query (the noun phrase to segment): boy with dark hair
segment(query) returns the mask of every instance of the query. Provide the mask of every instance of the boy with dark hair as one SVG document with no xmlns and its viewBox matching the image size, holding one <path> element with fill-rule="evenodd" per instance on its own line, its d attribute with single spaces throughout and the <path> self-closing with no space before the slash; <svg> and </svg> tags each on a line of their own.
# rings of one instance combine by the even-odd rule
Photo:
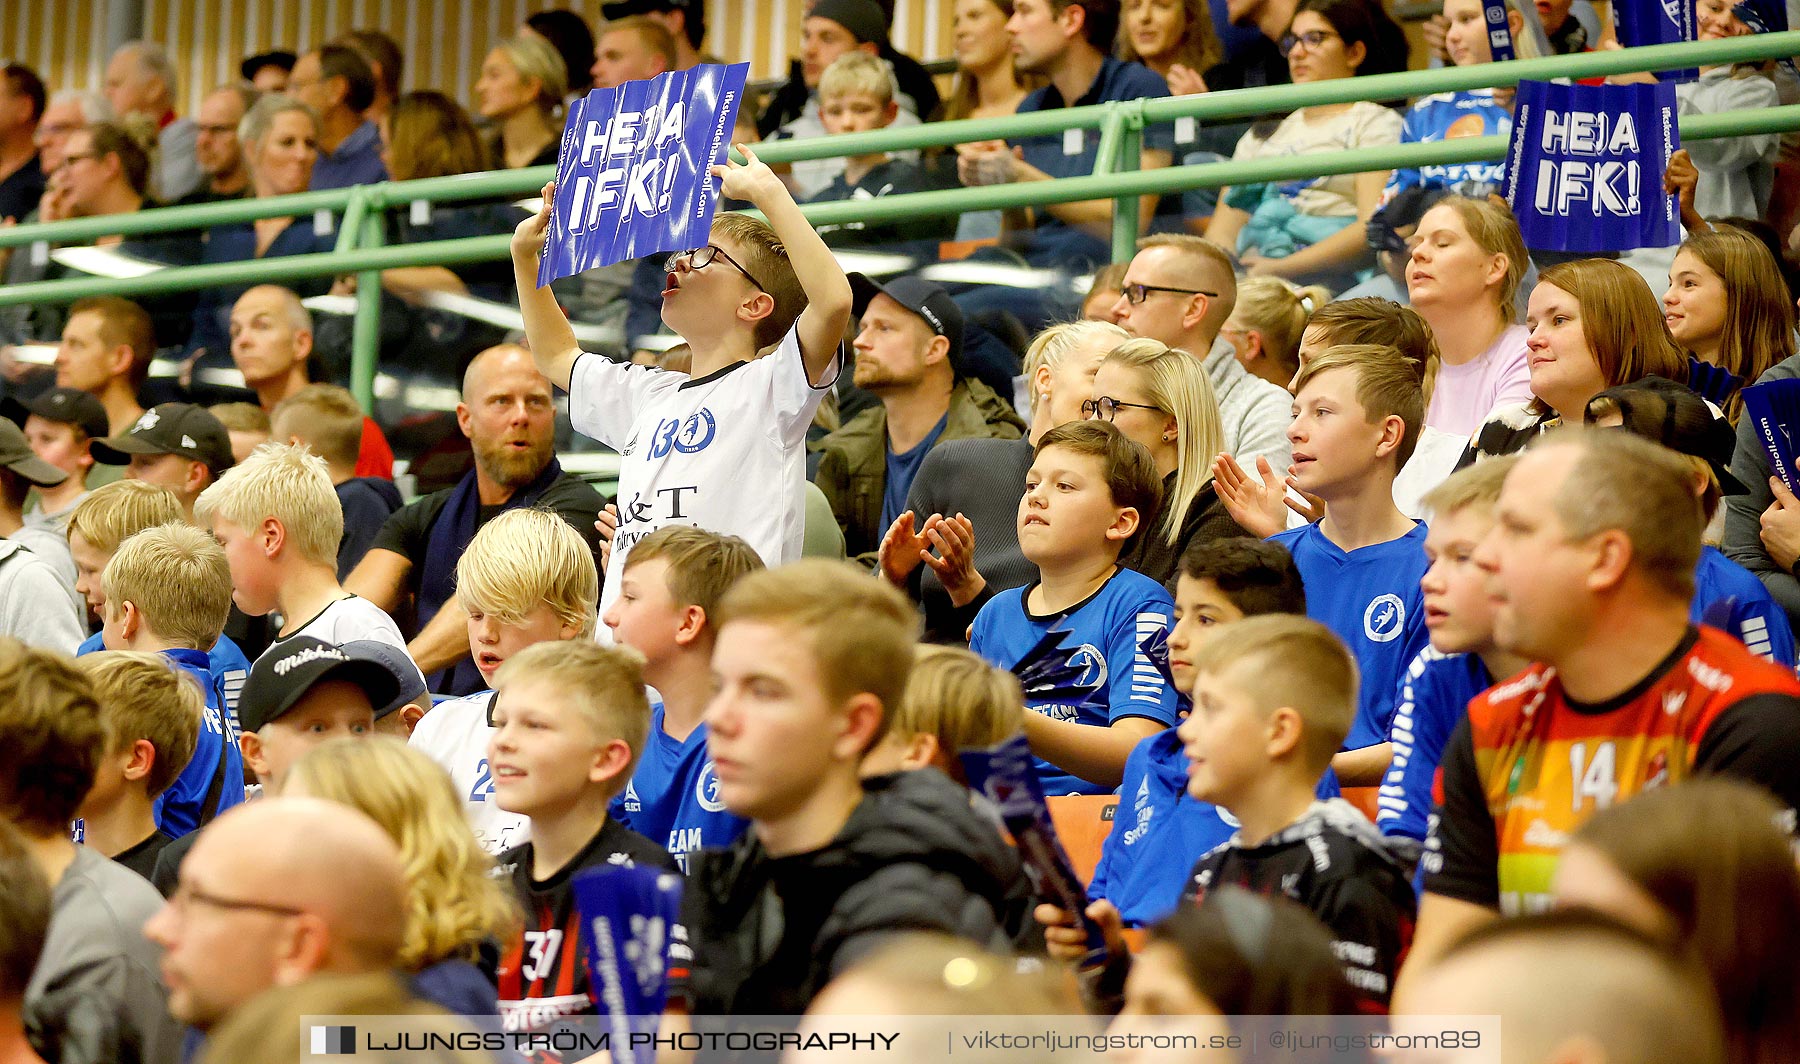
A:
<svg viewBox="0 0 1800 1064">
<path fill-rule="evenodd" d="M 177 1059 L 182 1029 L 168 1014 L 165 991 L 158 977 L 159 952 L 140 931 L 162 901 L 137 874 L 70 840 L 69 825 L 93 783 L 96 765 L 105 744 L 105 729 L 88 680 L 67 658 L 0 637 L 0 728 L 0 817 L 24 835 L 31 858 L 53 890 L 53 909 L 43 950 L 23 994 L 23 1024 L 32 1048 L 46 1060 L 80 1062 L 124 1061 L 171 1062 Z"/>
<path fill-rule="evenodd" d="M 561 1018 L 594 1013 L 598 989 L 590 993 L 586 953 L 571 880 L 580 870 L 598 867 L 644 865 L 674 870 L 676 864 L 665 850 L 610 818 L 607 808 L 630 778 L 648 731 L 649 713 L 641 671 L 630 652 L 583 640 L 534 644 L 511 658 L 496 673 L 488 757 L 499 807 L 530 819 L 531 840 L 500 855 L 499 872 L 511 882 L 526 917 L 520 932 L 504 943 L 495 976 L 502 1019 L 510 1032 L 540 1029 Z M 683 936 L 676 927 L 673 940 L 679 948 Z"/>
<path fill-rule="evenodd" d="M 219 812 L 243 801 L 243 763 L 225 706 L 223 692 L 213 681 L 207 649 L 218 642 L 230 608 L 232 584 L 225 552 L 214 539 L 190 525 L 177 523 L 146 530 L 128 539 L 110 559 L 101 580 L 106 598 L 102 636 L 105 649 L 156 652 L 190 675 L 206 695 L 196 749 L 168 790 L 156 800 L 158 826 L 176 839 L 204 825 Z"/>
<path fill-rule="evenodd" d="M 1173 725 L 1139 742 L 1127 759 L 1119 791 L 1120 803 L 1089 887 L 1088 898 L 1110 900 L 1129 927 L 1147 925 L 1175 908 L 1191 863 L 1230 837 L 1237 825 L 1221 808 L 1187 796 L 1188 761 Z M 1242 537 L 1192 543 L 1184 554 L 1178 576 L 1167 652 L 1170 674 L 1185 706 L 1194 682 L 1193 658 L 1207 638 L 1225 626 L 1259 614 L 1305 614 L 1306 596 L 1298 570 L 1284 548 L 1268 541 Z M 1336 796 L 1336 783 L 1321 789 L 1321 797 Z"/>
<path fill-rule="evenodd" d="M 1342 798 L 1319 803 L 1315 789 L 1357 714 L 1357 665 L 1341 642 L 1326 626 L 1302 617 L 1273 615 L 1246 619 L 1211 637 L 1195 654 L 1195 706 L 1179 731 L 1191 764 L 1188 791 L 1193 798 L 1217 803 L 1239 823 L 1236 834 L 1195 863 L 1183 903 L 1200 904 L 1211 891 L 1230 884 L 1261 894 L 1280 892 L 1308 908 L 1332 931 L 1333 950 L 1367 1011 L 1383 1013 L 1412 932 L 1415 898 L 1404 868 L 1388 853 L 1375 827 Z M 1105 900 L 1090 904 L 1086 914 L 1100 924 L 1112 948 L 1092 990 L 1104 998 L 1116 992 L 1130 963 L 1117 910 Z M 1084 951 L 1070 915 L 1052 906 L 1039 906 L 1052 954 L 1064 960 L 1077 960 Z"/>
<path fill-rule="evenodd" d="M 899 591 L 844 562 L 809 560 L 743 577 L 721 601 L 713 663 L 720 689 L 707 709 L 708 749 L 715 760 L 719 797 L 730 811 L 751 821 L 751 828 L 728 848 L 695 854 L 682 906 L 694 951 L 689 1002 L 695 1014 L 786 1014 L 802 1012 L 822 987 L 880 938 L 901 931 L 939 931 L 1003 947 L 1009 890 L 1019 875 L 1017 856 L 988 823 L 971 810 L 967 790 L 933 769 L 862 779 L 862 759 L 885 735 L 889 712 L 903 697 L 912 667 L 919 616 Z"/>
<path fill-rule="evenodd" d="M 723 196 L 747 200 L 769 217 L 767 224 L 736 213 L 716 217 L 709 246 L 669 257 L 661 316 L 692 349 L 691 376 L 585 355 L 549 288 L 538 288 L 537 271 L 546 236 L 549 207 L 519 225 L 511 246 L 531 354 L 543 376 L 569 393 L 572 424 L 624 454 L 619 486 L 619 524 L 603 586 L 602 613 L 617 595 L 625 562 L 636 542 L 666 524 L 688 524 L 740 536 L 767 562 L 777 564 L 799 558 L 804 526 L 805 434 L 831 380 L 854 299 L 848 278 L 774 173 L 741 145 L 748 164 L 715 167 Z"/>
<path fill-rule="evenodd" d="M 644 681 L 662 697 L 653 706 L 644 753 L 625 789 L 612 803 L 611 814 L 624 825 L 664 845 L 685 872 L 691 854 L 705 846 L 726 847 L 742 833 L 747 822 L 727 811 L 718 796 L 718 779 L 707 749 L 704 713 L 715 689 L 711 661 L 718 630 L 714 620 L 719 600 L 742 576 L 765 568 L 744 540 L 685 526 L 668 526 L 640 540 L 623 574 L 621 593 L 602 619 L 618 644 L 636 650 L 643 659 Z"/>
<path fill-rule="evenodd" d="M 1360 677 L 1360 706 L 1334 770 L 1346 786 L 1375 785 L 1387 769 L 1386 744 L 1394 710 L 1392 695 L 1401 674 L 1427 642 L 1419 582 L 1425 570 L 1425 526 L 1404 515 L 1393 502 L 1393 481 L 1412 453 L 1422 425 L 1424 403 L 1416 367 L 1392 347 L 1345 344 L 1325 350 L 1306 363 L 1296 376 L 1295 419 L 1288 431 L 1293 461 L 1292 485 L 1325 501 L 1324 519 L 1270 537 L 1290 551 L 1307 585 L 1308 615 L 1330 627 L 1354 653 Z"/>
<path fill-rule="evenodd" d="M 1117 560 L 1161 504 L 1162 485 L 1148 452 L 1105 421 L 1082 421 L 1055 427 L 1039 438 L 1018 511 L 1019 542 L 1025 558 L 1038 568 L 1038 581 L 999 593 L 982 608 L 972 627 L 970 649 L 1020 677 L 1027 701 L 1026 736 L 1039 760 L 1038 772 L 1046 794 L 1108 793 L 1118 786 L 1127 757 L 1137 743 L 1176 722 L 1176 692 L 1154 659 L 1164 648 L 1174 604 L 1167 591 L 1153 580 L 1119 566 Z"/>
<path fill-rule="evenodd" d="M 157 826 L 153 805 L 193 757 L 206 707 L 201 689 L 157 654 L 109 651 L 80 657 L 76 662 L 91 682 L 108 738 L 99 758 L 95 781 L 78 812 L 83 822 L 82 842 L 149 880 L 158 854 L 175 839 Z"/>
</svg>

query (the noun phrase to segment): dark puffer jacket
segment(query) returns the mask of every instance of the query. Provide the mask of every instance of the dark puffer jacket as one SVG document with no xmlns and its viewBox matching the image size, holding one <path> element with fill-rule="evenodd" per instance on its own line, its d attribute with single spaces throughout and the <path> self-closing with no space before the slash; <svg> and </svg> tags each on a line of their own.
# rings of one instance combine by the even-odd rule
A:
<svg viewBox="0 0 1800 1064">
<path fill-rule="evenodd" d="M 696 854 L 684 897 L 684 921 L 694 953 L 689 993 L 692 1012 L 703 1014 L 800 1014 L 828 981 L 890 933 L 939 930 L 1005 950 L 1025 899 L 1020 898 L 1021 870 L 1015 852 L 970 805 L 968 791 L 933 769 L 866 779 L 866 795 L 836 838 L 821 850 L 782 858 L 770 857 L 752 831 L 727 848 Z"/>
</svg>

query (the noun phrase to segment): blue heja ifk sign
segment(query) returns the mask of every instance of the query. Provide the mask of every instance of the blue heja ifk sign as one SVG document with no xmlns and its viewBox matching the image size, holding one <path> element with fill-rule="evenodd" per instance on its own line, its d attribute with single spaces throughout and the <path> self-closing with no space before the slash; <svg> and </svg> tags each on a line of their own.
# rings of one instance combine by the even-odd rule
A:
<svg viewBox="0 0 1800 1064">
<path fill-rule="evenodd" d="M 539 285 L 592 268 L 657 253 L 706 245 L 720 190 L 710 167 L 724 163 L 748 71 L 748 64 L 698 66 L 591 92 L 571 106 L 562 138 L 546 245 L 538 276 Z"/>
<path fill-rule="evenodd" d="M 1668 83 L 1589 86 L 1524 81 L 1518 84 L 1514 125 L 1508 151 L 1507 195 L 1528 248 L 1583 253 L 1674 245 L 1680 238 L 1677 198 L 1663 192 L 1663 178 L 1672 154 L 1680 147 L 1674 86 Z"/>
</svg>

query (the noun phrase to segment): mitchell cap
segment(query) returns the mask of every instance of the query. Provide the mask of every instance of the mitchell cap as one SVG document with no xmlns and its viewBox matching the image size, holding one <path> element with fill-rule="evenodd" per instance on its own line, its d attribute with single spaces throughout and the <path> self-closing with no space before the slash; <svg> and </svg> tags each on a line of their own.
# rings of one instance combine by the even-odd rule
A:
<svg viewBox="0 0 1800 1064">
<path fill-rule="evenodd" d="M 239 694 L 239 718 L 242 732 L 255 732 L 284 715 L 316 684 L 330 680 L 341 680 L 361 688 L 377 711 L 392 704 L 403 685 L 392 669 L 380 661 L 312 637 L 300 636 L 276 644 L 257 659 Z"/>
<path fill-rule="evenodd" d="M 882 9 L 874 0 L 817 0 L 806 12 L 806 18 L 821 17 L 836 22 L 847 30 L 861 43 L 885 44 L 888 40 L 888 23 Z"/>
<path fill-rule="evenodd" d="M 68 477 L 64 471 L 39 458 L 29 445 L 22 430 L 10 420 L 0 419 L 0 465 L 38 486 L 51 486 L 62 483 Z"/>
<path fill-rule="evenodd" d="M 27 416 L 34 415 L 53 421 L 79 427 L 90 440 L 104 438 L 109 432 L 109 420 L 104 407 L 96 397 L 84 390 L 62 387 L 52 387 L 30 399 L 22 401 L 10 396 L 0 402 L 0 415 L 23 428 Z"/>
<path fill-rule="evenodd" d="M 132 456 L 174 454 L 205 463 L 216 477 L 232 467 L 234 463 L 228 432 L 216 417 L 202 407 L 187 403 L 171 402 L 158 405 L 147 411 L 122 435 L 91 441 L 89 450 L 97 461 L 109 464 L 128 464 Z"/>
<path fill-rule="evenodd" d="M 1605 389 L 1588 402 L 1585 421 L 1591 423 L 1616 411 L 1622 419 L 1620 427 L 1679 453 L 1704 460 L 1715 474 L 1723 495 L 1747 494 L 1748 488 L 1728 470 L 1736 448 L 1736 432 L 1724 417 L 1716 416 L 1706 400 L 1688 388 L 1668 378 L 1652 375 L 1631 383 Z"/>
<path fill-rule="evenodd" d="M 932 282 L 913 276 L 902 276 L 880 285 L 861 273 L 852 273 L 848 275 L 853 291 L 853 312 L 860 318 L 876 295 L 886 295 L 925 321 L 936 335 L 944 336 L 949 342 L 948 362 L 960 377 L 965 328 L 962 311 L 944 288 Z"/>
<path fill-rule="evenodd" d="M 405 650 L 390 643 L 372 639 L 363 639 L 345 643 L 341 649 L 351 656 L 370 659 L 379 662 L 392 672 L 399 687 L 394 698 L 386 704 L 374 704 L 375 719 L 379 720 L 426 694 L 427 686 L 421 670 Z"/>
</svg>

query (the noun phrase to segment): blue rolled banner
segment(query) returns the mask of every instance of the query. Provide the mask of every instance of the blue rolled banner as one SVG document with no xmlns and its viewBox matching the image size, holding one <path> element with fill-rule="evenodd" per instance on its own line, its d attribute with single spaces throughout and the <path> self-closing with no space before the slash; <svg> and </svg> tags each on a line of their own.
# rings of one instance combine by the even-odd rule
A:
<svg viewBox="0 0 1800 1064">
<path fill-rule="evenodd" d="M 1740 394 L 1743 402 L 1743 418 L 1749 419 L 1766 452 L 1771 472 L 1792 492 L 1800 493 L 1800 473 L 1796 464 L 1800 457 L 1800 447 L 1796 446 L 1796 434 L 1800 432 L 1800 379 L 1777 379 L 1743 388 Z"/>
<path fill-rule="evenodd" d="M 1663 177 L 1673 153 L 1680 147 L 1674 86 L 1667 83 L 1588 86 L 1526 81 L 1518 83 L 1513 130 L 1507 156 L 1506 194 L 1529 249 L 1589 253 L 1675 245 L 1681 239 L 1677 197 L 1664 191 Z"/>
<path fill-rule="evenodd" d="M 1627 47 L 1675 43 L 1695 40 L 1697 35 L 1697 16 L 1695 0 L 1611 0 L 1618 41 Z M 1657 72 L 1659 80 L 1673 82 L 1695 80 L 1699 72 L 1695 67 Z"/>
<path fill-rule="evenodd" d="M 1483 10 L 1492 62 L 1509 61 L 1515 59 L 1515 51 L 1507 13 L 1506 0 L 1483 0 Z"/>
<path fill-rule="evenodd" d="M 1086 916 L 1086 891 L 1056 833 L 1036 771 L 1036 762 L 1022 733 L 988 749 L 961 753 L 960 758 L 972 787 L 992 802 L 1014 840 L 1023 864 L 1038 896 L 1053 899 L 1060 907 L 1074 914 L 1085 932 L 1088 952 L 1081 962 L 1082 967 L 1098 966 L 1108 954 L 1100 927 Z"/>
<path fill-rule="evenodd" d="M 608 1024 L 614 1060 L 626 1064 L 653 1064 L 656 1054 L 654 1045 L 634 1045 L 633 1030 L 653 1030 L 667 1003 L 671 962 L 687 950 L 679 919 L 682 886 L 680 876 L 663 870 L 637 866 L 596 867 L 576 874 L 572 881 L 589 972 L 591 993 Z"/>
<path fill-rule="evenodd" d="M 590 269 L 665 251 L 685 250 L 707 244 L 720 189 L 710 167 L 724 163 L 749 67 L 742 63 L 729 65 L 706 64 L 591 92 L 571 105 L 562 138 L 547 239 L 538 274 L 539 285 Z"/>
</svg>

